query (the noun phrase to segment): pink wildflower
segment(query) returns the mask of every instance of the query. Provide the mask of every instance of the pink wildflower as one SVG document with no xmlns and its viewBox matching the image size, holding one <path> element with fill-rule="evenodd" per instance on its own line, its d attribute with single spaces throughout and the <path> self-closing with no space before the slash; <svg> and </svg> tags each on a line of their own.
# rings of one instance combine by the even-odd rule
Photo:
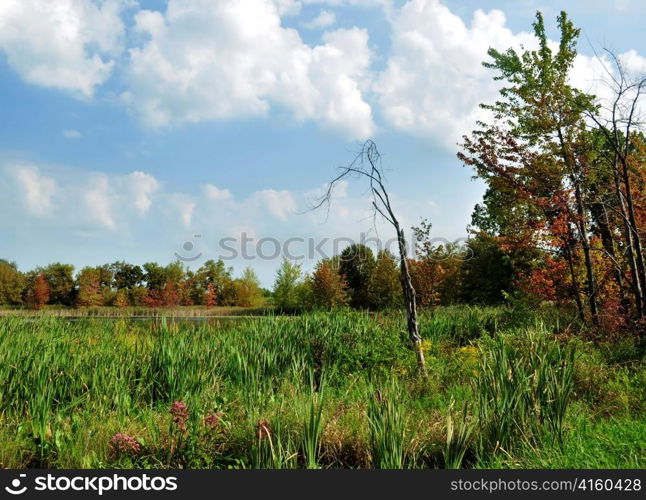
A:
<svg viewBox="0 0 646 500">
<path fill-rule="evenodd" d="M 141 451 L 141 446 L 138 441 L 134 437 L 121 433 L 116 433 L 110 440 L 109 444 L 111 452 L 114 456 L 125 455 L 138 455 Z"/>
</svg>

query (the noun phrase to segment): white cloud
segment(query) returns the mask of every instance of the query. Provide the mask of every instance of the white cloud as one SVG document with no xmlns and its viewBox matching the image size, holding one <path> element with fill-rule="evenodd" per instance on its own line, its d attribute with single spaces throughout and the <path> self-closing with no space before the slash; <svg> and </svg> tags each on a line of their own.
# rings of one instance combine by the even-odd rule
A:
<svg viewBox="0 0 646 500">
<path fill-rule="evenodd" d="M 482 62 L 489 59 L 487 51 L 491 46 L 503 51 L 511 47 L 517 50 L 537 48 L 537 42 L 532 33 L 526 32 L 513 33 L 507 26 L 504 12 L 497 10 L 486 12 L 478 9 L 474 13 L 470 23 L 466 23 L 439 0 L 410 0 L 398 10 L 388 11 L 392 29 L 392 47 L 385 70 L 379 75 L 374 89 L 384 116 L 389 124 L 399 130 L 430 138 L 452 151 L 463 135 L 471 132 L 478 120 L 488 120 L 489 113 L 478 106 L 482 103 L 493 103 L 498 98 L 501 83 L 493 80 L 495 73 L 483 67 Z M 607 73 L 603 66 L 611 67 L 606 57 L 599 59 L 578 54 L 571 72 L 571 83 L 584 91 L 594 93 L 603 99 L 608 97 L 608 87 L 600 83 Z M 618 56 L 625 68 L 638 73 L 646 70 L 646 60 L 633 50 Z M 558 51 L 558 42 L 550 41 L 551 48 Z"/>
<path fill-rule="evenodd" d="M 341 133 L 348 141 L 368 138 L 376 132 L 371 103 L 378 106 L 386 126 L 429 138 L 450 149 L 487 114 L 478 105 L 497 99 L 500 83 L 492 80 L 493 72 L 481 66 L 488 48 L 535 47 L 533 35 L 509 29 L 503 12 L 476 10 L 467 23 L 440 0 L 409 0 L 400 7 L 388 0 L 168 0 L 165 12 L 137 9 L 128 37 L 121 17 L 125 7 L 139 5 L 131 0 L 1 0 L 0 5 L 0 48 L 9 63 L 26 81 L 43 86 L 68 90 L 80 96 L 90 97 L 109 78 L 116 64 L 124 64 L 121 99 L 146 126 L 162 128 L 203 121 L 266 117 L 272 113 L 286 114 L 297 122 L 312 121 Z M 299 24 L 310 29 L 327 29 L 336 22 L 335 6 L 381 7 L 391 27 L 391 47 L 378 57 L 385 63 L 380 73 L 372 67 L 377 57 L 370 52 L 368 31 L 356 27 L 325 32 L 317 45 L 307 45 L 296 30 L 282 25 L 282 17 L 298 14 L 303 5 L 322 7 L 315 18 Z M 572 83 L 603 96 L 606 90 L 597 83 L 604 70 L 596 58 L 579 55 L 573 68 Z M 646 59 L 634 49 L 619 55 L 623 65 L 631 72 L 646 72 Z M 80 132 L 72 129 L 61 132 L 68 140 L 82 137 Z M 121 58 L 127 38 L 131 42 L 128 58 Z"/>
<path fill-rule="evenodd" d="M 500 85 L 492 80 L 493 74 L 481 65 L 487 58 L 487 51 L 490 46 L 505 49 L 512 46 L 517 47 L 522 43 L 530 47 L 533 38 L 527 33 L 513 34 L 505 25 L 505 15 L 496 9 L 486 13 L 481 10 L 476 11 L 469 26 L 438 0 L 411 0 L 392 16 L 393 39 L 392 51 L 385 70 L 380 76 L 376 86 L 384 116 L 395 128 L 421 135 L 431 136 L 448 147 L 453 147 L 462 134 L 470 132 L 477 119 L 483 118 L 483 112 L 479 107 L 480 103 L 494 101 Z"/>
<path fill-rule="evenodd" d="M 221 189 L 211 184 L 207 184 L 202 187 L 208 200 L 217 201 L 215 202 L 229 200 L 233 197 L 228 189 Z"/>
<path fill-rule="evenodd" d="M 301 3 L 305 5 L 309 4 L 314 5 L 319 5 L 342 6 L 347 5 L 364 7 L 383 6 L 389 6 L 392 4 L 392 0 L 301 0 Z"/>
<path fill-rule="evenodd" d="M 614 6 L 616 10 L 620 11 L 624 11 L 628 10 L 631 6 L 632 2 L 631 0 L 614 0 Z"/>
<path fill-rule="evenodd" d="M 281 191 L 277 191 L 272 189 L 266 189 L 254 193 L 251 199 L 258 202 L 261 209 L 267 209 L 272 215 L 285 222 L 290 214 L 291 215 L 296 211 L 296 204 L 290 192 L 285 190 Z"/>
<path fill-rule="evenodd" d="M 636 50 L 632 49 L 620 55 L 619 58 L 620 61 L 626 71 L 633 74 L 642 75 L 646 73 L 646 57 L 639 55 Z"/>
<path fill-rule="evenodd" d="M 33 215 L 40 216 L 46 216 L 50 214 L 53 208 L 53 197 L 57 190 L 57 185 L 54 179 L 42 175 L 37 167 L 29 166 L 17 166 L 10 168 L 14 175 L 24 196 L 24 200 L 29 210 Z"/>
<path fill-rule="evenodd" d="M 84 190 L 83 195 L 86 210 L 83 213 L 89 220 L 111 230 L 116 228 L 116 224 L 112 210 L 112 196 L 108 177 L 103 174 L 92 176 L 89 183 Z"/>
<path fill-rule="evenodd" d="M 271 0 L 249 0 L 245 2 L 223 0 L 216 3 L 205 0 L 170 0 L 165 13 L 142 10 L 135 16 L 135 29 L 142 39 L 141 46 L 131 49 L 126 75 L 129 89 L 122 95 L 123 101 L 150 127 L 161 127 L 210 120 L 264 116 L 274 107 L 286 109 L 299 120 L 314 120 L 348 134 L 350 139 L 366 138 L 374 129 L 371 110 L 363 95 L 371 59 L 366 31 L 357 29 L 341 30 L 326 34 L 323 45 L 312 47 L 304 44 L 296 30 L 282 27 L 278 7 Z"/>
<path fill-rule="evenodd" d="M 70 139 L 78 139 L 82 137 L 82 133 L 77 130 L 71 129 L 69 130 L 64 130 L 62 134 L 65 138 Z"/>
<path fill-rule="evenodd" d="M 273 0 L 277 8 L 280 15 L 295 15 L 299 13 L 301 8 L 301 2 L 298 0 Z"/>
<path fill-rule="evenodd" d="M 167 213 L 174 214 L 185 228 L 190 228 L 192 223 L 194 211 L 196 207 L 196 203 L 190 196 L 179 193 L 172 193 L 167 196 L 168 201 L 168 205 L 165 209 Z"/>
<path fill-rule="evenodd" d="M 311 29 L 319 29 L 328 27 L 336 23 L 336 17 L 335 13 L 327 10 L 321 10 L 318 16 L 310 21 L 302 24 L 304 28 Z"/>
<path fill-rule="evenodd" d="M 151 195 L 159 188 L 159 182 L 152 176 L 140 171 L 134 171 L 126 177 L 127 183 L 129 186 L 134 206 L 141 215 L 145 215 L 149 210 L 152 203 Z"/>
<path fill-rule="evenodd" d="M 119 14 L 124 3 L 119 0 L 107 0 L 100 2 L 89 0 L 1 0 L 0 5 L 0 50 L 5 53 L 10 66 L 16 70 L 25 81 L 34 84 L 71 91 L 82 96 L 91 96 L 97 86 L 104 82 L 111 74 L 114 64 L 113 58 L 121 52 L 123 46 L 124 28 Z"/>
</svg>

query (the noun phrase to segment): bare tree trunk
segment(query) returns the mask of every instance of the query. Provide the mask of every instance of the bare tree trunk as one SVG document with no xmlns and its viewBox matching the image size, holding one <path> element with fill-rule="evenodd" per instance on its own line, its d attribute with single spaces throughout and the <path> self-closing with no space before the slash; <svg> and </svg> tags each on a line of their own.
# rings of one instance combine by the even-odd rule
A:
<svg viewBox="0 0 646 500">
<path fill-rule="evenodd" d="M 575 183 L 575 195 L 577 207 L 577 212 L 579 220 L 577 226 L 579 230 L 584 254 L 584 258 L 586 270 L 586 293 L 588 297 L 589 305 L 592 321 L 595 326 L 599 324 L 597 303 L 596 298 L 596 289 L 588 234 L 586 216 L 579 183 Z"/>
<path fill-rule="evenodd" d="M 609 77 L 606 81 L 614 94 L 605 107 L 612 115 L 606 119 L 599 114 L 591 113 L 591 117 L 604 135 L 609 145 L 614 152 L 614 159 L 611 165 L 615 186 L 615 190 L 619 205 L 626 244 L 635 303 L 636 317 L 641 318 L 646 315 L 646 268 L 643 249 L 635 215 L 628 165 L 631 145 L 631 135 L 635 127 L 639 127 L 644 121 L 639 105 L 646 89 L 646 77 L 635 78 L 626 72 L 619 58 L 613 51 L 605 49 L 613 64 L 614 75 L 608 70 Z"/>
<path fill-rule="evenodd" d="M 406 245 L 404 233 L 397 223 L 396 228 L 398 239 L 398 245 L 400 257 L 400 279 L 402 286 L 407 317 L 407 328 L 412 347 L 415 349 L 419 372 L 423 377 L 427 377 L 424 354 L 422 347 L 421 334 L 420 336 L 417 319 L 416 302 L 416 293 L 412 284 L 412 280 L 409 271 L 406 252 Z"/>
<path fill-rule="evenodd" d="M 415 351 L 420 375 L 426 378 L 426 368 L 422 344 L 417 321 L 416 296 L 409 270 L 407 261 L 406 244 L 404 233 L 391 205 L 390 198 L 385 186 L 385 182 L 381 165 L 381 157 L 373 140 L 367 140 L 351 164 L 345 167 L 340 167 L 341 173 L 330 182 L 326 192 L 312 208 L 315 209 L 330 203 L 332 192 L 337 183 L 348 176 L 355 175 L 368 179 L 373 197 L 372 202 L 375 217 L 379 214 L 396 230 L 400 257 L 400 279 L 404 296 L 407 319 L 407 329 L 410 340 Z"/>
</svg>

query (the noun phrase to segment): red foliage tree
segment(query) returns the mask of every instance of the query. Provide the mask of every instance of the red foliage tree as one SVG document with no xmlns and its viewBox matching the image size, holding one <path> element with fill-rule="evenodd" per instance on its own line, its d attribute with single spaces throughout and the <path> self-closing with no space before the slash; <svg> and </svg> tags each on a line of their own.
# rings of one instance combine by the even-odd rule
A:
<svg viewBox="0 0 646 500">
<path fill-rule="evenodd" d="M 50 295 L 50 290 L 48 282 L 43 274 L 38 274 L 35 278 L 29 294 L 28 301 L 29 306 L 34 309 L 39 310 L 49 301 Z"/>
<path fill-rule="evenodd" d="M 216 292 L 216 288 L 214 284 L 207 284 L 207 290 L 205 296 L 204 302 L 207 307 L 213 307 L 217 305 L 218 301 L 217 293 Z"/>
</svg>

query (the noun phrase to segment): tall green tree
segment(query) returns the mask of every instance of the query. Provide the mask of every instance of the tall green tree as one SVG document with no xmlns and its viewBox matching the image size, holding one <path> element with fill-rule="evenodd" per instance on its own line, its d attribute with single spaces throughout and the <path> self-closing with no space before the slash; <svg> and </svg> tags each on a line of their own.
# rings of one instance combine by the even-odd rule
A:
<svg viewBox="0 0 646 500">
<path fill-rule="evenodd" d="M 292 262 L 286 258 L 284 258 L 279 269 L 277 271 L 273 291 L 273 296 L 276 307 L 284 311 L 293 311 L 298 309 L 302 306 L 300 289 L 301 285 L 302 275 L 301 266 Z"/>
<path fill-rule="evenodd" d="M 485 233 L 478 233 L 468 241 L 467 246 L 468 251 L 459 271 L 459 284 L 458 291 L 460 300 L 467 303 L 490 304 L 501 303 L 504 299 L 506 294 L 512 291 L 514 284 L 514 274 L 509 255 L 502 251 L 494 237 Z"/>
<path fill-rule="evenodd" d="M 219 259 L 218 261 L 208 260 L 196 271 L 196 278 L 206 296 L 205 301 L 208 301 L 210 305 L 233 305 L 235 300 L 235 289 L 233 283 L 233 269 L 226 266 L 223 260 Z"/>
<path fill-rule="evenodd" d="M 489 205 L 497 209 L 497 224 L 503 233 L 519 234 L 519 229 L 531 232 L 531 238 L 518 238 L 515 243 L 522 244 L 530 241 L 559 253 L 569 263 L 573 296 L 582 317 L 584 313 L 580 292 L 583 287 L 592 323 L 598 323 L 597 288 L 592 259 L 589 205 L 587 195 L 587 182 L 594 153 L 585 114 L 594 109 L 594 97 L 578 90 L 570 84 L 571 71 L 577 54 L 576 45 L 579 32 L 563 11 L 557 18 L 560 31 L 560 43 L 554 52 L 546 35 L 543 17 L 539 11 L 533 26 L 539 49 L 520 53 L 511 48 L 504 52 L 489 49 L 490 61 L 483 65 L 498 72 L 495 78 L 503 83 L 499 101 L 482 106 L 492 112 L 493 119 L 465 138 L 462 151 L 458 155 L 465 163 L 474 167 L 478 175 L 489 184 Z M 584 283 L 581 287 L 578 270 L 580 251 L 583 257 Z M 516 228 L 509 226 L 511 212 Z"/>
<path fill-rule="evenodd" d="M 344 249 L 339 256 L 339 273 L 344 279 L 348 286 L 348 292 L 350 296 L 350 305 L 355 308 L 370 308 L 370 294 L 369 289 L 370 277 L 375 265 L 375 259 L 374 254 L 370 248 L 362 244 L 352 244 Z"/>
<path fill-rule="evenodd" d="M 144 274 L 143 279 L 146 283 L 146 287 L 150 290 L 162 290 L 165 286 L 167 281 L 167 277 L 165 268 L 157 263 L 153 262 L 148 262 L 143 265 Z"/>
</svg>

